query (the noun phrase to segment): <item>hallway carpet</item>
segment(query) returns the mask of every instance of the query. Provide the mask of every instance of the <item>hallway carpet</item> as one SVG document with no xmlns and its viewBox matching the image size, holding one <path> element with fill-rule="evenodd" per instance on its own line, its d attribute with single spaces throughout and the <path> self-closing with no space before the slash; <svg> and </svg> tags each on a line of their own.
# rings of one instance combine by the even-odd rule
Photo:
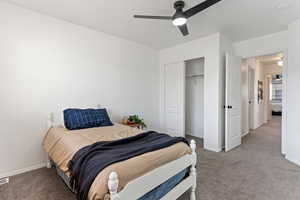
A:
<svg viewBox="0 0 300 200">
<path fill-rule="evenodd" d="M 300 168 L 284 159 L 280 152 L 280 118 L 277 117 L 268 124 L 252 132 L 243 139 L 243 144 L 239 147 L 227 153 L 217 153 L 206 151 L 201 148 L 198 149 L 198 155 L 199 161 L 197 166 L 198 174 L 197 200 L 296 200 L 300 199 Z M 75 196 L 71 193 L 63 183 L 56 175 L 53 169 L 49 170 L 44 168 L 12 177 L 10 183 L 6 185 L 0 186 L 0 200 L 75 200 Z M 189 193 L 182 195 L 181 200 L 189 200 Z"/>
</svg>

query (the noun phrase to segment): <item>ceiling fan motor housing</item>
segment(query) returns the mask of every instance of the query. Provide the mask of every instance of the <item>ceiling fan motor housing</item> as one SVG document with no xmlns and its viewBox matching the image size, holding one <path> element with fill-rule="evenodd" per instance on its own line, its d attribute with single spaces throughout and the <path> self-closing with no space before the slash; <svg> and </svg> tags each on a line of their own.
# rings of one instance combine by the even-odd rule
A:
<svg viewBox="0 0 300 200">
<path fill-rule="evenodd" d="M 174 4 L 174 9 L 175 7 L 176 11 L 172 18 L 173 20 L 177 18 L 186 18 L 183 12 L 183 9 L 185 5 L 185 2 L 183 1 L 176 1 Z"/>
<path fill-rule="evenodd" d="M 174 9 L 175 7 L 176 11 L 178 10 L 182 11 L 182 10 L 185 6 L 185 2 L 183 1 L 176 1 L 174 4 Z"/>
</svg>

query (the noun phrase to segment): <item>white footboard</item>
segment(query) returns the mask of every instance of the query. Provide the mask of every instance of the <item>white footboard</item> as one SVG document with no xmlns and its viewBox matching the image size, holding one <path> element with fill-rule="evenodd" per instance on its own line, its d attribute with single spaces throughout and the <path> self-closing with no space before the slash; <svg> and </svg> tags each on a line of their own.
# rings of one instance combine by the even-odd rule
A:
<svg viewBox="0 0 300 200">
<path fill-rule="evenodd" d="M 108 187 L 110 194 L 110 200 L 130 200 L 137 199 L 141 197 L 180 172 L 186 168 L 190 167 L 190 172 L 189 176 L 182 181 L 174 188 L 167 194 L 161 200 L 174 200 L 181 196 L 183 193 L 191 188 L 190 200 L 196 200 L 196 175 L 197 177 L 196 168 L 197 157 L 196 152 L 196 142 L 192 139 L 190 146 L 192 150 L 192 154 L 186 155 L 176 160 L 162 166 L 153 170 L 142 176 L 130 182 L 126 186 L 122 191 L 118 192 L 118 187 L 119 181 L 118 176 L 116 172 L 111 172 L 108 182 Z"/>
</svg>

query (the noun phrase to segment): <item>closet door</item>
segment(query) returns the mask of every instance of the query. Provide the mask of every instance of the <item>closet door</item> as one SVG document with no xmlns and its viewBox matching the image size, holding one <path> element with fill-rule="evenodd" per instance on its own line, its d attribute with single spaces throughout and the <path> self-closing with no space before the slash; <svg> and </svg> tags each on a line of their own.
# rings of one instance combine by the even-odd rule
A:
<svg viewBox="0 0 300 200">
<path fill-rule="evenodd" d="M 185 110 L 184 104 L 185 98 L 185 63 L 183 62 L 168 64 L 164 66 L 164 123 L 165 129 L 167 133 L 173 136 L 180 136 L 185 137 L 185 125 L 184 123 L 185 119 L 185 114 L 184 116 Z"/>
<path fill-rule="evenodd" d="M 241 59 L 232 55 L 226 54 L 226 96 L 225 103 L 226 101 L 225 110 L 225 151 L 228 151 L 240 145 L 241 143 L 241 86 Z"/>
</svg>

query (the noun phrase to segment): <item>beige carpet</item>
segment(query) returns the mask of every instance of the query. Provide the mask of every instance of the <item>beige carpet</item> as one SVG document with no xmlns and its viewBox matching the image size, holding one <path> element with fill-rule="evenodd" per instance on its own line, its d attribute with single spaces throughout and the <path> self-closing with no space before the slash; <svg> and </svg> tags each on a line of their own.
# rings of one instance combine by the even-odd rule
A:
<svg viewBox="0 0 300 200">
<path fill-rule="evenodd" d="M 280 153 L 280 122 L 278 117 L 270 123 L 256 130 L 244 138 L 242 146 L 228 153 L 215 153 L 198 149 L 199 156 L 198 169 L 198 181 L 197 196 L 198 200 L 296 200 L 300 199 L 300 167 L 297 166 L 285 160 Z M 42 169 L 12 177 L 9 185 L 0 186 L 0 200 L 75 200 L 74 196 L 56 175 L 54 170 Z M 188 194 L 184 194 L 179 200 L 188 200 Z"/>
</svg>

